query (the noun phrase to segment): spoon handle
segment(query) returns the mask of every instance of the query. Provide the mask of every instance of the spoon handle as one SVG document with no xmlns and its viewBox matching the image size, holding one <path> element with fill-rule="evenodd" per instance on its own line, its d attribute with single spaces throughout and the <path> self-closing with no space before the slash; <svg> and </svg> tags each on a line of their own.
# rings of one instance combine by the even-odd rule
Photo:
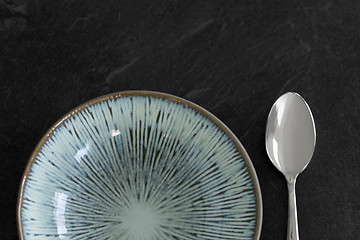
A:
<svg viewBox="0 0 360 240">
<path fill-rule="evenodd" d="M 296 199 L 295 188 L 296 178 L 291 178 L 293 179 L 288 179 L 289 202 L 288 211 L 288 233 L 287 240 L 299 240 L 298 226 L 297 213 Z"/>
</svg>

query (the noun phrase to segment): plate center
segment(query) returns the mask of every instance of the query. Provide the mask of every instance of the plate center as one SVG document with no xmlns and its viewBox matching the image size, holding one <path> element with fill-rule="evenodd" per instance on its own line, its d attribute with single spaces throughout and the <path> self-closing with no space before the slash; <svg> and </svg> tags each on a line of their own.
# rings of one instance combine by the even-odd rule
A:
<svg viewBox="0 0 360 240">
<path fill-rule="evenodd" d="M 142 203 L 138 202 L 133 204 L 126 212 L 124 218 L 123 225 L 128 231 L 129 236 L 133 239 L 141 239 L 148 238 L 156 233 L 158 228 L 160 224 L 160 219 L 154 208 L 150 206 L 146 203 Z"/>
</svg>

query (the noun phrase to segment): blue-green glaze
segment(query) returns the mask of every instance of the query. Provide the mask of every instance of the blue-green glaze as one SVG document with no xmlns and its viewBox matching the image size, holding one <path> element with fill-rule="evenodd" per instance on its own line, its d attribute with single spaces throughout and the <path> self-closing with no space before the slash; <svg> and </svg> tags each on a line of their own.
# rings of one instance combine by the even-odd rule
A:
<svg viewBox="0 0 360 240">
<path fill-rule="evenodd" d="M 23 192 L 20 201 L 21 230 L 23 239 L 128 239 L 137 240 L 182 239 L 254 239 L 257 219 L 257 202 L 253 180 L 247 165 L 234 141 L 216 124 L 202 113 L 181 102 L 149 95 L 127 96 L 108 98 L 79 109 L 57 125 L 39 149 L 25 175 Z"/>
</svg>

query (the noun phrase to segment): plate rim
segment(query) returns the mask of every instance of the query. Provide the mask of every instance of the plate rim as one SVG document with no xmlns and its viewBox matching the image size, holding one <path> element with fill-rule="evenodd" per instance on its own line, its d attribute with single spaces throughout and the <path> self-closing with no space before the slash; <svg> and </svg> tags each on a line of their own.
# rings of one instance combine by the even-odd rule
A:
<svg viewBox="0 0 360 240">
<path fill-rule="evenodd" d="M 263 206 L 260 185 L 255 169 L 249 156 L 246 150 L 240 141 L 232 131 L 219 119 L 213 114 L 204 108 L 197 104 L 183 98 L 170 94 L 156 91 L 142 90 L 129 90 L 125 91 L 115 92 L 97 97 L 77 106 L 57 120 L 46 132 L 41 138 L 32 152 L 28 160 L 22 175 L 20 186 L 18 192 L 16 212 L 16 216 L 18 233 L 18 237 L 22 240 L 24 240 L 23 229 L 21 206 L 23 205 L 23 197 L 24 191 L 28 178 L 29 171 L 38 153 L 44 144 L 57 128 L 67 120 L 67 119 L 74 118 L 77 113 L 95 104 L 124 97 L 138 96 L 149 97 L 154 97 L 166 100 L 170 100 L 187 106 L 192 109 L 202 114 L 223 131 L 232 141 L 242 155 L 247 166 L 253 183 L 256 200 L 256 222 L 254 234 L 254 240 L 259 240 L 260 237 L 263 219 Z"/>
</svg>

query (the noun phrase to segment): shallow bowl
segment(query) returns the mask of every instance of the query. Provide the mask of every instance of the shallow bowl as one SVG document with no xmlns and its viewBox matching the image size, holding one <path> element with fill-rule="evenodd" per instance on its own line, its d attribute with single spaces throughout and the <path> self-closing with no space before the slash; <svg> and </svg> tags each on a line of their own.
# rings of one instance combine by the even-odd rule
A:
<svg viewBox="0 0 360 240">
<path fill-rule="evenodd" d="M 25 171 L 20 190 L 18 204 L 18 219 L 19 237 L 24 240 L 37 239 L 129 239 L 135 240 L 184 239 L 259 239 L 262 220 L 262 206 L 260 188 L 254 168 L 244 148 L 232 132 L 212 114 L 195 104 L 183 99 L 162 93 L 143 91 L 132 91 L 112 94 L 95 99 L 80 106 L 65 116 L 54 125 L 41 140 L 33 152 Z"/>
</svg>

